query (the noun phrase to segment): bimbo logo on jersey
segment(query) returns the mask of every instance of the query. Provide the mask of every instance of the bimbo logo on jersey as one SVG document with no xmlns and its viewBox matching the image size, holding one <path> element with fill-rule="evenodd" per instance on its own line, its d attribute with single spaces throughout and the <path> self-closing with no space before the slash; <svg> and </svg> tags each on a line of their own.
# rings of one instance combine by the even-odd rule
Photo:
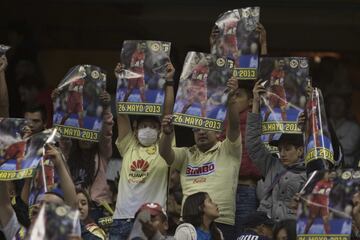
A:
<svg viewBox="0 0 360 240">
<path fill-rule="evenodd" d="M 189 176 L 197 176 L 208 175 L 214 172 L 215 170 L 215 165 L 213 162 L 209 162 L 199 166 L 191 166 L 189 163 L 186 169 L 186 175 Z"/>
</svg>

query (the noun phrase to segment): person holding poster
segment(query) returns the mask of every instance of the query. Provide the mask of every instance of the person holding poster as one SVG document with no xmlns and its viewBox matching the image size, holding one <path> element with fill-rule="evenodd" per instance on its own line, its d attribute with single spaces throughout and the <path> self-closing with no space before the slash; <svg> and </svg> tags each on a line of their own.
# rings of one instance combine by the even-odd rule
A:
<svg viewBox="0 0 360 240">
<path fill-rule="evenodd" d="M 48 192 L 38 197 L 38 205 L 32 212 L 31 221 L 33 225 L 39 212 L 40 208 L 42 204 L 47 203 L 66 204 L 75 209 L 77 205 L 75 187 L 68 172 L 65 161 L 62 157 L 61 151 L 51 144 L 48 144 L 44 147 L 46 148 L 45 155 L 53 161 L 56 170 L 61 180 L 61 190 Z M 0 180 L 0 191 L 2 195 L 0 199 L 0 230 L 3 232 L 7 239 L 24 239 L 26 233 L 26 229 L 19 223 L 16 215 L 11 205 L 10 198 L 8 191 L 6 182 Z"/>
<path fill-rule="evenodd" d="M 117 116 L 118 136 L 116 141 L 116 145 L 123 158 L 118 187 L 118 193 L 113 222 L 109 232 L 109 240 L 127 239 L 133 226 L 135 214 L 142 204 L 146 202 L 157 202 L 162 206 L 166 206 L 167 186 L 167 178 L 168 168 L 171 164 L 166 158 L 162 158 L 159 153 L 158 141 L 160 134 L 160 121 L 158 117 L 149 115 L 141 116 L 134 121 L 132 131 L 130 120 L 128 114 L 120 114 Z M 173 83 L 174 68 L 169 61 L 166 65 L 165 80 L 166 78 L 165 89 L 165 100 L 164 108 L 168 111 L 172 111 L 173 101 Z M 124 71 L 124 65 L 119 63 L 115 70 L 115 75 Z"/>
<path fill-rule="evenodd" d="M 236 100 L 235 91 L 238 86 L 238 81 L 234 78 L 230 78 L 226 84 L 229 90 L 228 105 L 227 104 L 229 126 L 227 130 L 226 138 L 223 142 L 218 141 L 216 132 L 198 128 L 193 128 L 194 138 L 196 145 L 192 147 L 177 148 L 171 146 L 171 140 L 174 136 L 173 123 L 172 124 L 173 115 L 166 115 L 162 122 L 163 134 L 160 139 L 159 147 L 159 151 L 162 157 L 170 163 L 173 163 L 173 167 L 180 171 L 180 175 L 183 192 L 183 204 L 187 197 L 197 192 L 207 192 L 212 200 L 217 203 L 220 211 L 220 217 L 215 220 L 218 227 L 222 232 L 226 240 L 234 239 L 235 231 L 235 196 L 238 176 L 241 160 L 241 148 L 240 123 L 238 110 L 240 102 Z"/>
<path fill-rule="evenodd" d="M 291 201 L 295 194 L 299 192 L 306 179 L 306 173 L 303 161 L 304 146 L 302 134 L 287 134 L 283 133 L 277 141 L 273 140 L 270 144 L 277 146 L 279 148 L 280 158 L 273 156 L 265 146 L 261 139 L 262 125 L 260 111 L 260 95 L 266 93 L 265 88 L 261 85 L 261 81 L 257 81 L 253 90 L 254 98 L 253 96 L 252 112 L 248 114 L 246 137 L 246 144 L 250 158 L 260 171 L 264 179 L 264 185 L 258 190 L 264 194 L 260 198 L 260 202 L 259 211 L 264 211 L 276 221 L 287 219 L 295 219 L 296 215 L 290 207 Z"/>
</svg>

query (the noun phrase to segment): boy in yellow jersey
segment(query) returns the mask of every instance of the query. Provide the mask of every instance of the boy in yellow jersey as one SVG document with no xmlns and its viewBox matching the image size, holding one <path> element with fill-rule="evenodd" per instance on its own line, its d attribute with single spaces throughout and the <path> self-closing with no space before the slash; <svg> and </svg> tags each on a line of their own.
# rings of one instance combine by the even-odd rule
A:
<svg viewBox="0 0 360 240">
<path fill-rule="evenodd" d="M 180 172 L 181 183 L 184 196 L 183 203 L 188 196 L 197 192 L 208 192 L 212 200 L 217 203 L 220 211 L 220 217 L 216 220 L 218 228 L 222 231 L 225 239 L 233 239 L 235 230 L 234 226 L 235 222 L 235 196 L 238 176 L 241 160 L 241 141 L 238 110 L 240 106 L 235 94 L 238 84 L 236 79 L 230 78 L 227 85 L 230 90 L 228 98 L 228 127 L 225 140 L 221 142 L 217 140 L 217 132 L 200 129 L 193 129 L 196 146 L 191 147 L 177 148 L 171 146 L 171 140 L 173 136 L 172 115 L 166 115 L 162 120 L 163 133 L 159 145 L 159 151 L 162 157 L 170 163 Z"/>
<path fill-rule="evenodd" d="M 134 131 L 132 131 L 130 121 L 128 115 L 124 114 L 120 114 L 117 118 L 118 130 L 118 137 L 116 143 L 118 149 L 123 158 L 118 187 L 118 193 L 115 212 L 114 211 L 113 222 L 109 232 L 109 240 L 127 239 L 131 231 L 133 224 L 136 211 L 146 202 L 156 202 L 163 206 L 166 206 L 167 185 L 167 180 L 168 166 L 171 164 L 161 157 L 158 150 L 158 141 L 160 134 L 160 120 L 154 116 L 141 116 L 133 123 Z M 166 67 L 165 99 L 164 106 L 164 110 L 173 106 L 173 81 L 174 69 L 170 61 Z M 115 70 L 116 73 L 120 73 L 123 69 L 123 65 L 118 64 Z"/>
</svg>

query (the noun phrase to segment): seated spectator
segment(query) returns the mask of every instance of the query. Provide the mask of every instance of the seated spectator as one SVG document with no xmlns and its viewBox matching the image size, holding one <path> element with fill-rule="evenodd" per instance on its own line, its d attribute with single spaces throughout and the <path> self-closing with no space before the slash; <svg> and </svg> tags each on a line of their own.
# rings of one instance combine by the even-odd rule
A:
<svg viewBox="0 0 360 240">
<path fill-rule="evenodd" d="M 219 209 L 216 203 L 212 202 L 212 200 L 208 194 L 204 192 L 198 192 L 187 197 L 184 203 L 183 208 L 183 224 L 179 225 L 176 231 L 175 235 L 175 239 L 181 240 L 183 239 L 187 239 L 208 240 L 206 239 L 218 240 L 223 239 L 222 232 L 218 229 L 214 220 L 220 216 Z"/>
<path fill-rule="evenodd" d="M 89 213 L 90 213 L 91 201 L 89 196 L 85 191 L 81 189 L 77 189 L 76 191 L 77 195 L 78 207 L 80 214 L 81 232 L 81 236 L 83 240 L 104 240 L 106 239 L 106 235 L 104 231 L 97 225 L 91 217 Z"/>
<path fill-rule="evenodd" d="M 259 112 L 260 100 L 260 95 L 266 91 L 259 80 L 255 85 L 253 90 L 254 96 L 252 109 L 252 113 L 248 114 L 246 137 L 246 145 L 251 159 L 256 165 L 264 178 L 264 183 L 261 192 L 263 193 L 258 211 L 264 211 L 276 221 L 284 219 L 295 219 L 297 214 L 290 208 L 291 201 L 295 194 L 299 192 L 306 179 L 306 173 L 303 158 L 303 134 L 282 134 L 278 140 L 269 143 L 278 147 L 280 155 L 280 159 L 272 155 L 261 140 L 261 116 Z"/>
<path fill-rule="evenodd" d="M 244 223 L 245 232 L 241 235 L 237 237 L 237 240 L 255 239 L 259 240 L 263 240 L 272 239 L 273 232 L 272 229 L 275 223 L 271 218 L 269 218 L 265 212 L 257 211 L 248 215 L 245 222 Z"/>
</svg>

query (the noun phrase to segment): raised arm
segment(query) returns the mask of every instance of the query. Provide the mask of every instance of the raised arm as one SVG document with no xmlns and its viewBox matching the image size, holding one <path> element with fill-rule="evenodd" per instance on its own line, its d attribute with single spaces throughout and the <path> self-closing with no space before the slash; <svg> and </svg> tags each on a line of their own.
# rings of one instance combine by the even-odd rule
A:
<svg viewBox="0 0 360 240">
<path fill-rule="evenodd" d="M 162 134 L 159 141 L 159 152 L 162 158 L 164 158 L 168 165 L 170 165 L 174 162 L 175 158 L 175 153 L 173 149 L 172 148 L 172 141 L 174 137 L 174 130 L 172 122 L 173 116 L 169 114 L 170 115 L 165 115 L 162 120 Z"/>
<path fill-rule="evenodd" d="M 164 103 L 163 116 L 170 114 L 172 114 L 173 110 L 174 102 L 174 82 L 173 78 L 174 76 L 175 70 L 170 61 L 169 63 L 167 63 L 166 71 L 167 71 L 166 75 L 165 90 L 165 98 Z"/>
<path fill-rule="evenodd" d="M 257 81 L 255 85 L 253 91 L 253 104 L 252 113 L 248 114 L 247 122 L 246 137 L 245 141 L 246 145 L 251 161 L 258 167 L 264 177 L 267 173 L 271 166 L 272 161 L 276 161 L 276 160 L 267 149 L 261 139 L 261 116 L 259 112 L 260 106 L 260 94 L 265 93 L 265 90 L 263 86 L 261 86 L 261 81 Z"/>
<path fill-rule="evenodd" d="M 8 91 L 5 76 L 5 72 L 7 65 L 7 59 L 5 55 L 2 55 L 0 58 L 0 117 L 9 117 L 9 106 Z"/>
<path fill-rule="evenodd" d="M 132 131 L 131 126 L 130 120 L 127 114 L 118 114 L 117 117 L 118 136 L 119 139 L 123 139 L 128 133 Z M 120 63 L 118 63 L 115 69 L 115 76 L 121 73 L 124 69 L 124 65 Z"/>
<path fill-rule="evenodd" d="M 240 106 L 236 96 L 236 90 L 238 87 L 238 80 L 235 78 L 230 78 L 227 84 L 228 89 L 230 89 L 230 91 L 228 97 L 228 101 L 227 108 L 228 120 L 229 126 L 227 130 L 227 137 L 231 142 L 235 142 L 238 138 L 240 134 L 240 123 L 239 110 Z"/>
<path fill-rule="evenodd" d="M 111 98 L 108 92 L 104 91 L 104 92 L 100 94 L 100 100 L 102 104 L 103 108 L 103 120 L 100 138 L 99 144 L 100 150 L 100 154 L 107 159 L 111 158 L 112 152 L 112 136 L 113 118 L 110 107 L 110 100 Z"/>
<path fill-rule="evenodd" d="M 257 26 L 256 30 L 259 34 L 260 53 L 262 55 L 266 55 L 268 51 L 267 50 L 267 40 L 266 31 L 264 27 L 261 23 L 258 23 Z"/>
<path fill-rule="evenodd" d="M 51 159 L 54 164 L 54 167 L 59 176 L 61 184 L 61 188 L 64 193 L 64 200 L 66 204 L 73 208 L 77 208 L 77 207 L 76 195 L 75 186 L 70 175 L 64 159 L 63 158 L 60 150 L 54 146 L 50 144 L 46 144 L 46 150 L 45 155 L 49 158 Z"/>
</svg>

